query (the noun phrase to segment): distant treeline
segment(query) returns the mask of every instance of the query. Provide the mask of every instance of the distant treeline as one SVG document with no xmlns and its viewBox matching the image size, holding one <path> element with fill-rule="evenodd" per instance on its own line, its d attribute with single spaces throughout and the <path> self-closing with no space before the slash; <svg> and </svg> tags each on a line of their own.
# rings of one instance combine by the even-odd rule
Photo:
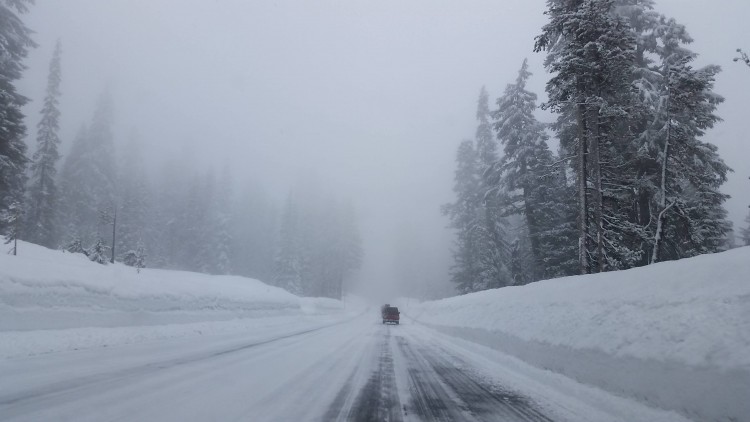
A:
<svg viewBox="0 0 750 422">
<path fill-rule="evenodd" d="M 132 266 L 189 270 L 215 274 L 235 274 L 257 278 L 303 295 L 341 297 L 345 278 L 361 263 L 362 247 L 352 206 L 312 184 L 300 185 L 293 188 L 282 210 L 260 186 L 249 184 L 235 193 L 229 171 L 200 171 L 192 161 L 177 156 L 162 164 L 159 173 L 150 178 L 135 136 L 121 151 L 115 151 L 112 98 L 106 92 L 100 98 L 91 122 L 80 129 L 64 159 L 59 152 L 60 95 L 62 47 L 58 41 L 50 65 L 46 93 L 37 130 L 35 151 L 29 158 L 25 141 L 26 129 L 21 108 L 28 100 L 16 91 L 12 82 L 20 78 L 24 69 L 22 62 L 29 49 L 35 47 L 30 31 L 19 18 L 27 9 L 28 0 L 0 0 L 0 153 L 0 233 L 10 242 L 19 239 L 88 256 L 92 260 L 103 264 L 117 260 Z"/>
</svg>

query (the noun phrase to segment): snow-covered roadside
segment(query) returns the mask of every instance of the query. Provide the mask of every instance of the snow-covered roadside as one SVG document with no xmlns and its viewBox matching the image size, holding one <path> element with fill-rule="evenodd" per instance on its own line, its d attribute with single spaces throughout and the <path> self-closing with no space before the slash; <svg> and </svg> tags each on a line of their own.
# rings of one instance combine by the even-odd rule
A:
<svg viewBox="0 0 750 422">
<path fill-rule="evenodd" d="M 406 316 L 444 332 L 497 349 L 539 367 L 549 369 L 624 396 L 634 397 L 656 407 L 677 411 L 695 420 L 750 421 L 750 402 L 746 399 L 750 393 L 750 248 L 746 247 L 726 252 L 625 271 L 545 281 L 522 287 L 500 289 L 402 307 Z"/>
<path fill-rule="evenodd" d="M 139 273 L 133 268 L 118 264 L 104 266 L 90 262 L 82 255 L 64 253 L 21 242 L 19 256 L 0 255 L 0 358 L 14 357 L 69 350 L 125 344 L 194 335 L 229 334 L 277 327 L 280 331 L 297 323 L 306 326 L 323 326 L 350 316 L 342 302 L 325 298 L 300 298 L 282 289 L 267 285 L 257 280 L 232 276 L 213 276 L 189 272 L 145 269 Z"/>
<path fill-rule="evenodd" d="M 108 347 L 162 340 L 192 337 L 241 335 L 265 333 L 270 337 L 287 335 L 296 331 L 313 329 L 335 324 L 351 316 L 342 313 L 330 314 L 281 316 L 250 318 L 240 318 L 232 320 L 140 326 L 98 327 L 83 327 L 52 330 L 0 331 L 0 359 L 32 356 L 50 353 L 89 349 L 99 347 Z"/>
</svg>

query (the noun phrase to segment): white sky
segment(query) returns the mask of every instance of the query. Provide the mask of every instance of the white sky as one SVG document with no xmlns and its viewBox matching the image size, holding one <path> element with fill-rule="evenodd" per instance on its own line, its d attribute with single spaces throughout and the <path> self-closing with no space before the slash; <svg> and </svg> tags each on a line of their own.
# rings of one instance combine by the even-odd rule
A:
<svg viewBox="0 0 750 422">
<path fill-rule="evenodd" d="M 186 149 L 209 165 L 230 165 L 238 185 L 251 178 L 283 197 L 290 183 L 303 172 L 315 172 L 324 183 L 353 196 L 364 226 L 367 258 L 361 280 L 380 292 L 407 283 L 435 282 L 447 287 L 450 239 L 438 206 L 452 199 L 453 156 L 460 140 L 474 135 L 475 102 L 481 85 L 486 85 L 493 100 L 512 79 L 526 56 L 535 74 L 530 86 L 543 98 L 546 77 L 541 66 L 543 55 L 532 53 L 533 39 L 545 22 L 544 0 L 318 0 L 314 1 L 176 0 L 39 0 L 25 19 L 40 45 L 28 57 L 29 70 L 19 89 L 33 100 L 26 109 L 33 141 L 51 53 L 56 38 L 63 42 L 62 137 L 69 144 L 81 123 L 89 121 L 98 94 L 109 85 L 116 99 L 117 137 L 122 142 L 134 128 L 153 155 L 160 158 Z M 715 89 L 728 100 L 718 111 L 724 121 L 706 137 L 719 146 L 721 155 L 734 170 L 724 190 L 734 197 L 726 205 L 735 224 L 741 224 L 750 203 L 750 148 L 745 136 L 750 100 L 750 68 L 732 62 L 737 46 L 750 50 L 750 3 L 746 0 L 657 0 L 657 9 L 685 24 L 696 41 L 692 48 L 701 55 L 698 64 L 715 63 L 723 67 Z M 399 250 L 414 253 L 413 268 L 405 272 Z M 414 244 L 405 246 L 403 232 L 413 233 Z"/>
</svg>

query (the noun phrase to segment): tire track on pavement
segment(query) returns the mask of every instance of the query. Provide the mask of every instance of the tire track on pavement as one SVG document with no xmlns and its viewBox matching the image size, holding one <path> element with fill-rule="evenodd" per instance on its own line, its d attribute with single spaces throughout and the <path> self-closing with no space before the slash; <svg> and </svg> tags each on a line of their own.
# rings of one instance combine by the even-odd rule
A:
<svg viewBox="0 0 750 422">
<path fill-rule="evenodd" d="M 344 420 L 360 422 L 399 422 L 403 420 L 401 413 L 401 406 L 396 387 L 391 341 L 390 330 L 387 330 L 382 341 L 380 342 L 377 368 L 357 394 L 351 409 L 340 408 L 351 385 L 345 385 L 327 413 L 325 420 Z"/>
<path fill-rule="evenodd" d="M 412 410 L 420 419 L 428 421 L 450 421 L 457 420 L 525 422 L 553 422 L 536 408 L 528 399 L 495 385 L 489 384 L 458 366 L 447 358 L 448 354 L 435 344 L 414 346 L 403 336 L 397 336 L 396 340 L 399 350 L 404 357 L 408 373 L 409 387 L 412 397 L 410 404 Z"/>
<path fill-rule="evenodd" d="M 262 346 L 285 340 L 299 338 L 338 325 L 350 322 L 353 318 L 313 328 L 292 332 L 288 334 L 237 346 L 158 362 L 153 362 L 120 369 L 115 371 L 105 372 L 49 384 L 32 390 L 20 391 L 0 396 L 0 408 L 17 405 L 34 400 L 38 400 L 48 396 L 54 396 L 87 388 L 100 384 L 107 385 L 115 382 L 152 374 L 157 372 L 176 367 L 231 355 L 245 350 Z"/>
</svg>

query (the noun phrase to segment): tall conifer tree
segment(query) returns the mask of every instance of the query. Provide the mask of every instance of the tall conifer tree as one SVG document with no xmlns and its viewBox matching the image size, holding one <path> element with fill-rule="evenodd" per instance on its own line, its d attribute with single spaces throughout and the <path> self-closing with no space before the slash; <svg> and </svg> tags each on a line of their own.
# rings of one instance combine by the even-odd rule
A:
<svg viewBox="0 0 750 422">
<path fill-rule="evenodd" d="M 26 176 L 25 172 L 28 161 L 24 139 L 26 128 L 21 108 L 29 100 L 15 90 L 14 82 L 20 79 L 25 68 L 22 62 L 28 51 L 36 45 L 31 38 L 31 32 L 17 15 L 28 12 L 27 5 L 31 0 L 0 0 L 0 234 L 7 234 L 12 227 L 18 237 L 18 212 L 22 207 Z"/>
<path fill-rule="evenodd" d="M 564 207 L 558 201 L 557 192 L 565 190 L 564 179 L 559 176 L 553 162 L 553 156 L 548 147 L 544 127 L 534 116 L 537 95 L 525 89 L 530 74 L 526 60 L 524 60 L 515 83 L 507 85 L 503 95 L 497 101 L 498 108 L 493 114 L 498 139 L 504 146 L 504 154 L 491 170 L 499 192 L 504 192 L 506 213 L 523 215 L 528 235 L 532 265 L 523 271 L 531 275 L 531 281 L 568 274 L 561 266 L 566 253 L 571 253 L 570 248 L 565 246 L 565 239 L 575 242 L 570 233 L 564 237 L 566 225 Z"/>
<path fill-rule="evenodd" d="M 466 293 L 477 291 L 485 288 L 482 284 L 480 253 L 481 243 L 476 228 L 481 214 L 479 205 L 481 200 L 480 185 L 481 174 L 479 174 L 477 153 L 471 140 L 463 140 L 459 146 L 456 155 L 456 166 L 453 190 L 456 196 L 455 202 L 443 205 L 442 213 L 450 218 L 450 227 L 456 231 L 456 239 L 453 251 L 454 262 L 451 272 L 451 278 L 459 292 Z"/>
<path fill-rule="evenodd" d="M 117 186 L 117 175 L 112 127 L 113 121 L 113 106 L 111 96 L 106 92 L 100 98 L 90 126 L 81 130 L 75 140 L 70 152 L 65 159 L 61 173 L 61 185 L 64 200 L 63 213 L 68 238 L 80 237 L 87 245 L 98 237 L 109 236 L 105 231 L 109 225 L 101 223 L 99 214 L 116 206 Z"/>
<path fill-rule="evenodd" d="M 570 127 L 575 128 L 574 137 L 567 136 L 560 140 L 574 142 L 567 148 L 576 153 L 575 167 L 578 204 L 579 271 L 583 274 L 618 267 L 622 260 L 632 259 L 621 243 L 615 227 L 622 218 L 622 210 L 617 193 L 609 190 L 617 174 L 602 165 L 615 167 L 619 164 L 617 152 L 628 142 L 622 131 L 622 122 L 626 120 L 628 107 L 631 97 L 628 85 L 631 77 L 635 43 L 627 25 L 613 13 L 613 0 L 548 0 L 548 13 L 550 20 L 536 40 L 535 51 L 549 51 L 545 65 L 554 75 L 547 85 L 549 100 L 546 106 L 560 113 L 558 129 L 565 132 Z"/>
<path fill-rule="evenodd" d="M 30 184 L 28 190 L 28 207 L 26 237 L 29 241 L 48 247 L 56 247 L 58 242 L 57 233 L 56 210 L 58 198 L 58 194 L 56 182 L 57 164 L 60 158 L 58 150 L 60 139 L 58 134 L 60 113 L 59 106 L 61 75 L 61 45 L 59 40 L 55 48 L 49 68 L 48 83 L 37 134 L 37 149 L 32 158 Z"/>
<path fill-rule="evenodd" d="M 488 195 L 493 183 L 490 179 L 490 169 L 498 161 L 497 143 L 493 134 L 489 104 L 489 96 L 486 89 L 482 86 L 477 103 L 476 119 L 478 123 L 475 135 L 475 145 L 477 157 L 477 172 L 479 176 L 479 185 L 477 195 L 478 218 L 473 228 L 479 245 L 478 252 L 480 268 L 480 277 L 479 284 L 484 289 L 501 287 L 514 284 L 514 280 L 520 280 L 524 274 L 512 273 L 509 265 L 510 259 L 510 253 L 508 235 L 506 229 L 507 223 L 504 218 L 497 195 Z"/>
</svg>

